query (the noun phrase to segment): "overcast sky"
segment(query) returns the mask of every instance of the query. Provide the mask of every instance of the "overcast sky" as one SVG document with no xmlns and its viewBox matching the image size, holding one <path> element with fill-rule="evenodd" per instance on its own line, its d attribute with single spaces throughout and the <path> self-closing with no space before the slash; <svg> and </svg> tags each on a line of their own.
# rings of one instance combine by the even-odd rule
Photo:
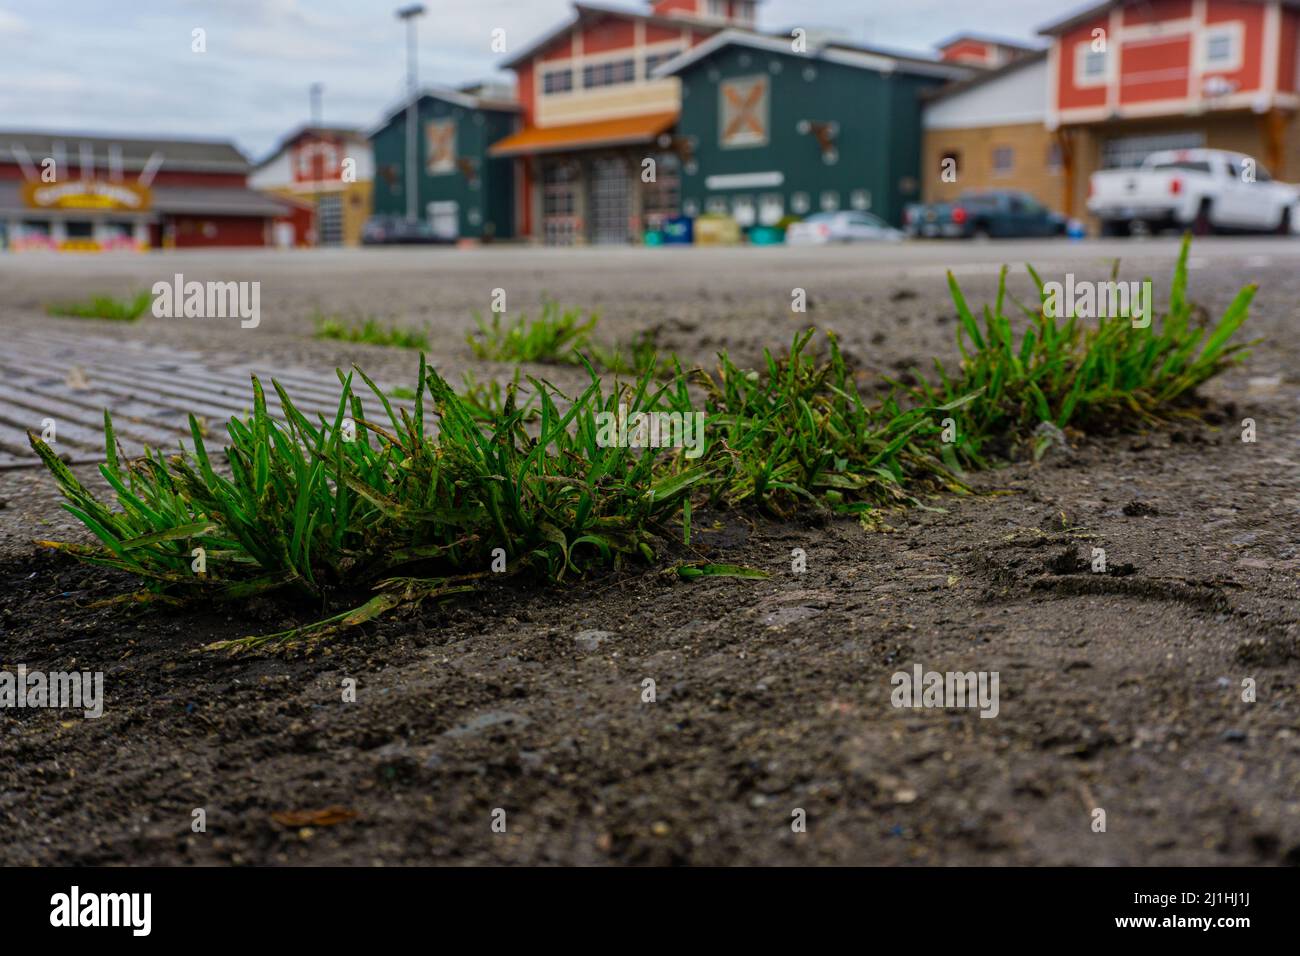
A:
<svg viewBox="0 0 1300 956">
<path fill-rule="evenodd" d="M 261 159 L 280 137 L 309 117 L 309 85 L 324 83 L 324 122 L 370 128 L 401 95 L 405 73 L 403 25 L 393 16 L 396 0 L 36 0 L 0 0 L 0 128 L 232 138 L 252 159 Z M 855 40 L 915 51 L 930 51 L 935 42 L 964 29 L 1029 40 L 1040 26 L 1082 5 L 1076 0 L 770 0 L 760 3 L 760 29 L 783 30 L 796 25 L 835 28 Z M 491 30 L 504 27 L 509 50 L 523 47 L 570 16 L 570 0 L 424 0 L 429 12 L 420 22 L 420 81 L 453 85 L 484 79 L 510 79 L 498 69 L 503 56 L 490 51 Z M 206 53 L 191 52 L 193 29 L 206 31 Z M 640 10 L 649 5 L 638 0 L 605 0 L 604 5 Z"/>
</svg>

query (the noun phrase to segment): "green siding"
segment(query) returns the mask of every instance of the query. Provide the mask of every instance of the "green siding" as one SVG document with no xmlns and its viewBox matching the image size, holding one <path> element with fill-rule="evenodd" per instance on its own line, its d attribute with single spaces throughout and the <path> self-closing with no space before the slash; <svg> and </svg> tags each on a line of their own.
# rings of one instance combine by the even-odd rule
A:
<svg viewBox="0 0 1300 956">
<path fill-rule="evenodd" d="M 684 175 L 682 198 L 705 210 L 709 199 L 749 196 L 757 203 L 762 195 L 781 193 L 786 213 L 791 215 L 794 194 L 807 194 L 810 213 L 819 211 L 822 192 L 837 192 L 841 209 L 851 208 L 851 194 L 862 189 L 870 194 L 870 211 L 898 225 L 905 203 L 919 198 L 921 127 L 919 92 L 943 80 L 898 73 L 890 74 L 829 62 L 816 57 L 756 50 L 733 44 L 682 71 L 683 103 L 678 132 L 695 140 L 696 172 Z M 725 80 L 754 76 L 765 73 L 769 82 L 768 143 L 760 146 L 723 148 L 720 144 L 720 83 Z M 782 186 L 711 190 L 705 184 L 709 176 L 780 171 L 784 178 Z M 801 120 L 838 122 L 837 163 L 827 165 L 814 135 L 797 131 Z"/>
<path fill-rule="evenodd" d="M 471 238 L 512 238 L 514 234 L 514 178 L 512 160 L 488 158 L 487 147 L 514 131 L 515 115 L 507 111 L 471 109 L 425 95 L 419 103 L 417 138 L 418 176 L 417 216 L 425 220 L 429 202 L 454 201 L 459 204 L 460 236 Z M 371 137 L 376 167 L 373 204 L 375 214 L 406 214 L 406 113 L 401 111 Z M 427 145 L 423 130 L 427 121 L 447 118 L 456 120 L 456 157 L 469 157 L 477 163 L 478 179 L 473 187 L 460 170 L 433 176 L 426 171 Z M 389 170 L 395 172 L 391 178 L 384 174 Z"/>
</svg>

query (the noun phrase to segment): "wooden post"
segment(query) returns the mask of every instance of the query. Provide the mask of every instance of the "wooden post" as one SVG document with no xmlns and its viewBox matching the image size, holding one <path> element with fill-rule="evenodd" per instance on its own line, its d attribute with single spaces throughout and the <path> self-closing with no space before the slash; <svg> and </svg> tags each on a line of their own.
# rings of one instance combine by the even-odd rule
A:
<svg viewBox="0 0 1300 956">
<path fill-rule="evenodd" d="M 1072 218 L 1074 214 L 1076 167 L 1073 145 L 1073 138 L 1069 129 L 1060 126 L 1055 132 L 1056 143 L 1060 154 L 1064 183 L 1063 196 L 1064 204 L 1062 212 L 1067 218 Z"/>
</svg>

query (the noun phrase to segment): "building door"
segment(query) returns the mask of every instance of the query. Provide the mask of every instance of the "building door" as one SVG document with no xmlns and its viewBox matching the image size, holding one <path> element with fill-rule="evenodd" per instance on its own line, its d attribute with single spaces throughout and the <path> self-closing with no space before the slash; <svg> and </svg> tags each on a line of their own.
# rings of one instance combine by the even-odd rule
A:
<svg viewBox="0 0 1300 956">
<path fill-rule="evenodd" d="M 626 244 L 629 238 L 630 192 L 629 175 L 625 160 L 621 158 L 596 159 L 592 165 L 590 196 L 590 238 L 594 244 Z"/>
<path fill-rule="evenodd" d="M 341 196 L 337 195 L 327 195 L 320 198 L 317 204 L 319 244 L 325 246 L 336 246 L 341 244 L 343 240 L 343 216 Z"/>
</svg>

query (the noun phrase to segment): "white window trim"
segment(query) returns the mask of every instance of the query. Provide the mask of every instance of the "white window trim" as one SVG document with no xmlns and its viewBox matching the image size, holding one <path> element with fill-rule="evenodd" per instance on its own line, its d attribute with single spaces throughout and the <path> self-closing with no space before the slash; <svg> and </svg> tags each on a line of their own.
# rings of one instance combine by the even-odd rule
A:
<svg viewBox="0 0 1300 956">
<path fill-rule="evenodd" d="M 1244 23 L 1238 20 L 1207 24 L 1201 36 L 1197 52 L 1199 69 L 1204 73 L 1216 74 L 1237 72 L 1242 69 L 1244 58 L 1244 44 L 1245 34 Z M 1211 40 L 1225 35 L 1229 36 L 1232 46 L 1232 57 L 1229 61 L 1211 63 L 1207 57 Z"/>
<path fill-rule="evenodd" d="M 1086 58 L 1095 52 L 1091 49 L 1092 39 L 1078 42 L 1075 47 L 1074 68 L 1074 88 L 1079 89 L 1094 88 L 1106 86 L 1109 80 L 1112 51 L 1111 45 L 1113 41 L 1108 40 L 1107 49 L 1099 54 L 1105 58 L 1103 68 L 1100 74 L 1094 77 L 1089 77 L 1085 71 Z"/>
</svg>

